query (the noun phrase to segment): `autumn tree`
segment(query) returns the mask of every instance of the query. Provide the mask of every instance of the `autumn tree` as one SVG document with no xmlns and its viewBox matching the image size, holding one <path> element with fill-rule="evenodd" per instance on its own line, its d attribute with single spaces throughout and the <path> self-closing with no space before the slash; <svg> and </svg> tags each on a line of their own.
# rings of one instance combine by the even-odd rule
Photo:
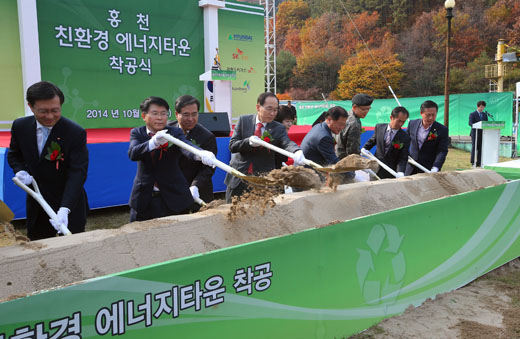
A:
<svg viewBox="0 0 520 339">
<path fill-rule="evenodd" d="M 359 32 L 369 47 L 378 47 L 382 42 L 383 37 L 385 33 L 385 29 L 378 27 L 379 14 L 376 12 L 366 12 L 353 16 L 351 21 L 348 17 L 344 17 L 343 38 L 343 50 L 346 56 L 350 56 L 363 45 L 363 42 L 358 33 Z"/>
<path fill-rule="evenodd" d="M 286 36 L 291 29 L 299 30 L 304 24 L 306 19 L 310 17 L 310 10 L 307 2 L 300 0 L 290 0 L 282 3 L 278 6 L 276 16 L 276 42 L 279 47 L 284 45 Z"/>
<path fill-rule="evenodd" d="M 398 58 L 402 61 L 404 75 L 400 94 L 403 96 L 423 96 L 436 95 L 442 93 L 444 74 L 444 53 L 432 48 L 437 38 L 435 30 L 432 29 L 433 25 L 433 13 L 423 13 L 412 27 L 399 35 L 396 45 L 396 50 L 399 54 Z"/>
<path fill-rule="evenodd" d="M 340 99 L 351 99 L 356 93 L 365 93 L 373 96 L 376 98 L 387 98 L 391 96 L 388 85 L 383 76 L 388 80 L 394 91 L 398 91 L 400 86 L 400 82 L 403 76 L 402 69 L 403 65 L 397 58 L 396 54 L 392 53 L 390 49 L 383 45 L 379 48 L 372 50 L 372 54 L 367 50 L 363 49 L 354 56 L 348 59 L 341 67 L 339 74 L 339 82 L 336 93 Z M 377 63 L 373 62 L 372 55 Z"/>
</svg>

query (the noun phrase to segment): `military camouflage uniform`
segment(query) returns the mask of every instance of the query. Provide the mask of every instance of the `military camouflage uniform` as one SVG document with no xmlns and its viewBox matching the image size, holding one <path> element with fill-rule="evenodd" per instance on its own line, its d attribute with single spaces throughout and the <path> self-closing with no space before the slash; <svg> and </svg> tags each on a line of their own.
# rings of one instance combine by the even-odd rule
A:
<svg viewBox="0 0 520 339">
<path fill-rule="evenodd" d="M 352 110 L 348 112 L 348 117 L 347 122 L 345 127 L 336 137 L 337 146 L 336 153 L 338 158 L 342 159 L 348 155 L 353 154 L 360 154 L 360 143 L 361 133 L 362 127 L 360 118 L 357 117 Z"/>
</svg>

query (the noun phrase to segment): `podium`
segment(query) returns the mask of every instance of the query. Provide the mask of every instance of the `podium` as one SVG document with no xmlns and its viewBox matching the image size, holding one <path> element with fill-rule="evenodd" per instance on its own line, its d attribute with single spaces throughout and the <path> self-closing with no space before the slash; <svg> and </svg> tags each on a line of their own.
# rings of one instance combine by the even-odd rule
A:
<svg viewBox="0 0 520 339">
<path fill-rule="evenodd" d="M 498 163 L 500 146 L 500 130 L 505 127 L 505 121 L 479 121 L 481 122 L 474 123 L 471 127 L 477 130 L 482 130 L 482 134 L 481 167 L 490 164 Z M 475 136 L 475 144 L 473 144 L 476 160 L 478 156 L 477 143 L 478 145 L 478 137 L 479 133 L 477 132 Z"/>
</svg>

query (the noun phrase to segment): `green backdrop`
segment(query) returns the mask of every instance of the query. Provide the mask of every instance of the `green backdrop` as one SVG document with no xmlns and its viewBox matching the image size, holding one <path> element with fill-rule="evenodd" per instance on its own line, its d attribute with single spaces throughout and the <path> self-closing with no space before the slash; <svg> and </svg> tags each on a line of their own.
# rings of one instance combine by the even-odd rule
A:
<svg viewBox="0 0 520 339">
<path fill-rule="evenodd" d="M 139 104 L 146 97 L 153 95 L 165 98 L 171 105 L 180 94 L 191 94 L 203 101 L 203 83 L 197 78 L 204 70 L 203 30 L 202 9 L 194 2 L 150 0 L 145 2 L 138 0 L 116 0 L 108 2 L 103 0 L 38 0 L 37 6 L 42 78 L 56 83 L 65 93 L 66 101 L 63 107 L 63 115 L 72 119 L 86 128 L 131 127 L 143 124 L 139 112 Z"/>
<path fill-rule="evenodd" d="M 236 80 L 232 81 L 232 109 L 234 118 L 244 114 L 250 114 L 255 112 L 255 106 L 258 95 L 264 91 L 264 67 L 265 63 L 264 34 L 264 11 L 262 6 L 232 2 L 226 2 L 227 10 L 219 9 L 219 48 L 222 70 L 236 70 Z"/>
<path fill-rule="evenodd" d="M 505 121 L 505 126 L 501 131 L 501 135 L 506 136 L 512 136 L 513 100 L 513 92 L 506 92 L 502 93 L 479 93 L 450 95 L 450 104 L 449 135 L 469 135 L 470 131 L 469 120 L 469 114 L 476 110 L 476 103 L 481 100 L 487 101 L 486 111 L 494 115 L 495 120 Z M 297 107 L 298 125 L 311 124 L 325 111 L 334 106 L 341 106 L 347 110 L 351 110 L 351 101 L 315 101 L 311 102 L 300 102 L 293 104 Z M 399 105 L 394 99 L 375 99 L 371 109 L 366 118 L 362 120 L 363 126 L 374 126 L 378 123 L 386 123 L 390 121 L 389 117 L 392 109 Z M 420 118 L 420 105 L 426 100 L 431 100 L 437 103 L 439 107 L 438 115 L 436 120 L 442 124 L 444 121 L 444 96 L 433 96 L 429 97 L 399 98 L 401 105 L 407 108 L 410 113 L 410 120 L 416 119 Z"/>
<path fill-rule="evenodd" d="M 0 26 L 0 44 L 2 47 L 2 53 L 0 53 L 0 72 L 2 79 L 0 83 L 0 92 L 3 98 L 3 104 L 0 122 L 0 130 L 5 129 L 9 130 L 11 126 L 11 122 L 16 118 L 24 115 L 24 100 L 20 46 L 19 28 L 17 8 L 17 2 L 14 0 L 0 1 L 0 11 L 1 15 Z"/>
</svg>

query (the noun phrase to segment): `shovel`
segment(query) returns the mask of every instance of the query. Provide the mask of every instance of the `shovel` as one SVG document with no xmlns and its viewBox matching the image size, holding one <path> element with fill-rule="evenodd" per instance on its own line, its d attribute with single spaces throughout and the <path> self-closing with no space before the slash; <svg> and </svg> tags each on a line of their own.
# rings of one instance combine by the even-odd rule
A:
<svg viewBox="0 0 520 339">
<path fill-rule="evenodd" d="M 362 149 L 361 152 L 364 156 L 372 160 L 374 160 L 378 162 L 378 164 L 395 177 L 397 177 L 397 173 L 384 163 L 381 161 L 371 153 L 368 151 Z"/>
<path fill-rule="evenodd" d="M 8 206 L 1 200 L 0 201 L 0 222 L 9 222 L 14 218 L 14 214 Z"/>
<path fill-rule="evenodd" d="M 423 166 L 414 160 L 412 157 L 408 156 L 408 162 L 413 165 L 420 169 L 424 172 L 427 173 L 431 173 L 431 171 L 427 169 Z"/>
<path fill-rule="evenodd" d="M 53 221 L 58 222 L 58 218 L 56 213 L 44 199 L 35 180 L 34 181 L 34 177 L 32 181 L 32 186 L 34 187 L 34 191 L 24 184 L 17 178 L 13 177 L 12 179 L 14 183 L 28 193 L 31 197 L 37 201 Z M 68 228 L 64 224 L 60 224 L 59 231 L 61 233 L 64 235 L 70 235 L 72 234 Z"/>
<path fill-rule="evenodd" d="M 310 160 L 306 159 L 305 164 L 314 168 L 315 170 L 328 173 L 340 173 L 354 171 L 360 168 L 342 168 L 328 167 L 324 167 Z M 262 146 L 272 150 L 285 156 L 294 159 L 294 153 L 292 153 L 283 149 L 273 145 L 260 139 L 254 141 Z"/>
<path fill-rule="evenodd" d="M 253 176 L 248 176 L 222 162 L 215 158 L 215 166 L 230 174 L 234 175 L 242 180 L 247 181 L 253 184 L 259 185 L 268 186 L 275 184 L 276 185 L 273 181 L 263 177 Z M 201 157 L 201 151 L 198 149 L 166 133 L 162 135 L 165 139 L 169 141 L 175 145 L 189 152 Z"/>
</svg>

